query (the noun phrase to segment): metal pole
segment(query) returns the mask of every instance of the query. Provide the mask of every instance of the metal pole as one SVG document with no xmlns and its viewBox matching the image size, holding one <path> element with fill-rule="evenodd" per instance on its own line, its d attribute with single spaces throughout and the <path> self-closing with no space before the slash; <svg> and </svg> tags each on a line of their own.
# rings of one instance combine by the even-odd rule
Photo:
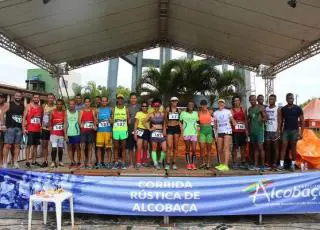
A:
<svg viewBox="0 0 320 230">
<path fill-rule="evenodd" d="M 261 226 L 263 219 L 263 218 L 262 214 L 259 214 L 259 223 Z"/>
<path fill-rule="evenodd" d="M 169 216 L 164 216 L 164 225 L 169 225 Z"/>
</svg>

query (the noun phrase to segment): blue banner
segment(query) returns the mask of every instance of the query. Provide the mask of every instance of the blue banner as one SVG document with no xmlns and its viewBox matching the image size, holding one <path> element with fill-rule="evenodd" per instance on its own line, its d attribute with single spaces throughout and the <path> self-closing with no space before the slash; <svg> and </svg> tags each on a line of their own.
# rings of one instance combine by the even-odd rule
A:
<svg viewBox="0 0 320 230">
<path fill-rule="evenodd" d="M 80 176 L 68 174 L 59 174 L 12 170 L 0 170 L 0 208 L 9 208 L 28 209 L 28 196 L 44 189 L 52 189 L 60 187 L 74 194 L 75 212 L 122 215 L 175 216 L 203 216 L 226 215 L 268 214 L 313 213 L 320 212 L 320 172 L 298 173 L 272 175 L 254 176 L 220 177 L 203 178 L 185 177 L 164 178 L 160 177 L 113 177 L 91 176 Z M 41 203 L 36 203 L 34 209 L 41 211 Z M 63 207 L 68 210 L 68 201 Z M 54 210 L 53 204 L 49 209 Z"/>
</svg>

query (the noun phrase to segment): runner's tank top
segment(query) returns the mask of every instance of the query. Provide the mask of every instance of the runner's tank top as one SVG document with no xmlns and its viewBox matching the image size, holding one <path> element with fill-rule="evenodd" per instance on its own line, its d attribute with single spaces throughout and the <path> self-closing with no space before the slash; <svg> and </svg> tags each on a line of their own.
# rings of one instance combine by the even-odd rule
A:
<svg viewBox="0 0 320 230">
<path fill-rule="evenodd" d="M 168 118 L 169 121 L 179 121 L 180 117 L 178 108 L 177 107 L 175 112 L 173 112 L 171 107 L 169 107 Z"/>
<path fill-rule="evenodd" d="M 67 119 L 68 123 L 67 132 L 67 136 L 79 136 L 80 134 L 80 129 L 78 121 L 78 116 L 79 112 L 77 111 L 76 111 L 73 113 L 71 113 L 68 109 L 67 114 Z"/>
<path fill-rule="evenodd" d="M 233 117 L 237 123 L 236 127 L 232 126 L 232 131 L 236 133 L 242 133 L 246 131 L 245 120 L 245 112 L 244 112 L 242 107 L 241 106 L 239 112 L 238 110 L 237 112 L 235 108 L 232 109 L 233 115 Z"/>
<path fill-rule="evenodd" d="M 114 110 L 114 118 L 113 131 L 128 131 L 127 118 L 127 114 L 126 107 L 124 107 L 121 109 L 116 106 Z"/>
<path fill-rule="evenodd" d="M 94 125 L 94 118 L 93 111 L 91 110 L 87 111 L 83 110 L 82 112 L 81 123 L 83 124 L 83 128 L 81 128 L 81 132 L 89 132 L 93 131 Z"/>
<path fill-rule="evenodd" d="M 270 108 L 269 106 L 267 107 L 266 108 L 267 117 L 266 126 L 266 131 L 269 132 L 276 132 L 278 127 L 278 108 L 276 105 L 274 108 Z"/>
<path fill-rule="evenodd" d="M 41 106 L 39 106 L 35 108 L 33 106 L 29 105 L 29 110 L 27 114 L 27 131 L 32 132 L 40 132 L 41 130 L 41 120 L 42 110 Z"/>
<path fill-rule="evenodd" d="M 251 128 L 250 132 L 255 134 L 257 133 L 264 132 L 264 122 L 262 122 L 261 111 L 261 109 L 257 106 L 253 107 L 249 110 L 248 116 L 250 120 L 250 124 Z"/>
<path fill-rule="evenodd" d="M 59 111 L 55 109 L 56 110 L 52 110 L 52 118 L 51 123 L 52 121 L 52 127 L 51 134 L 53 135 L 60 136 L 64 136 L 64 124 L 65 112 L 63 111 Z"/>
<path fill-rule="evenodd" d="M 163 125 L 164 121 L 164 116 L 156 116 L 155 112 L 154 114 L 153 112 L 153 117 L 151 119 L 151 124 L 154 125 Z"/>
<path fill-rule="evenodd" d="M 221 109 L 223 110 L 218 110 L 214 112 L 214 117 L 217 122 L 217 130 L 218 134 L 232 134 L 232 129 L 230 119 L 232 116 L 231 111 L 227 109 Z"/>
<path fill-rule="evenodd" d="M 22 104 L 17 105 L 15 102 L 10 102 L 9 109 L 6 114 L 6 120 L 5 124 L 7 128 L 13 128 L 17 127 L 18 128 L 22 128 L 22 122 L 24 109 L 24 105 Z"/>
<path fill-rule="evenodd" d="M 49 121 L 49 117 L 52 110 L 53 111 L 56 107 L 55 105 L 51 106 L 50 106 L 47 104 L 46 104 L 43 109 L 43 116 L 42 125 L 42 129 L 48 130 Z"/>
<path fill-rule="evenodd" d="M 98 132 L 111 132 L 112 130 L 109 120 L 111 116 L 111 111 L 110 107 L 104 107 L 106 108 L 100 107 L 98 110 Z"/>
<path fill-rule="evenodd" d="M 200 125 L 211 125 L 212 118 L 210 112 L 208 111 L 205 113 L 204 114 L 201 110 L 199 113 L 199 119 Z"/>
</svg>

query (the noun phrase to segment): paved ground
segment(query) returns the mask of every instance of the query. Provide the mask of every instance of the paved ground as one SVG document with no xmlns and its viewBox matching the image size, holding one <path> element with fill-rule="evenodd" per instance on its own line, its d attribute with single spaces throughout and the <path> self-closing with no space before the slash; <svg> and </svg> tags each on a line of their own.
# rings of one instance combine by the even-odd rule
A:
<svg viewBox="0 0 320 230">
<path fill-rule="evenodd" d="M 263 216 L 263 225 L 258 225 L 258 216 L 207 217 L 196 217 L 192 218 L 188 217 L 171 218 L 169 222 L 173 223 L 169 226 L 163 226 L 163 218 L 157 217 L 126 217 L 99 215 L 77 214 L 75 217 L 75 229 L 87 230 L 100 230 L 104 229 L 121 230 L 134 230 L 138 229 L 145 230 L 182 230 L 215 229 L 219 230 L 234 229 L 240 230 L 245 229 L 279 229 L 298 230 L 302 229 L 313 230 L 320 229 L 320 214 L 298 215 L 281 215 Z M 27 229 L 27 212 L 21 211 L 11 211 L 0 210 L 0 230 L 18 230 Z M 42 224 L 42 217 L 41 213 L 34 213 L 33 217 L 32 228 L 33 230 L 48 229 L 52 230 L 56 229 L 55 215 L 52 213 L 49 214 L 48 223 L 46 226 Z M 63 224 L 62 228 L 67 230 L 72 229 L 68 212 L 63 214 Z"/>
</svg>

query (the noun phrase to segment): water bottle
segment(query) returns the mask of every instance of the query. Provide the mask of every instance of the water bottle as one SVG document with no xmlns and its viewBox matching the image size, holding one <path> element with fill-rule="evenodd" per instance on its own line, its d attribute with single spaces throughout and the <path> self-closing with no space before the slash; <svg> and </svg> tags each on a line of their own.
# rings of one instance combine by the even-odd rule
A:
<svg viewBox="0 0 320 230">
<path fill-rule="evenodd" d="M 304 170 L 307 171 L 308 171 L 308 163 L 306 161 L 304 164 Z"/>
<path fill-rule="evenodd" d="M 305 166 L 303 162 L 301 162 L 300 167 L 302 173 L 305 169 Z"/>
</svg>

